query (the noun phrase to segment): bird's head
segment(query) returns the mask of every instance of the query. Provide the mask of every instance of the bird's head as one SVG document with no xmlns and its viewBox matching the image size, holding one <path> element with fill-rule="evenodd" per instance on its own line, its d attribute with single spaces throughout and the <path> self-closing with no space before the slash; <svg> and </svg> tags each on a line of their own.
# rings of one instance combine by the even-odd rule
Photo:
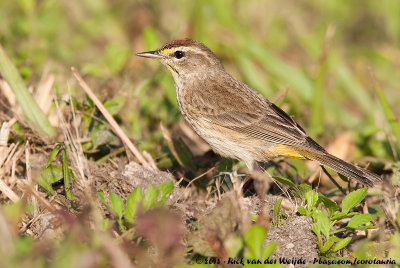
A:
<svg viewBox="0 0 400 268">
<path fill-rule="evenodd" d="M 189 77 L 195 75 L 203 74 L 212 71 L 224 70 L 220 62 L 215 55 L 209 48 L 199 41 L 188 39 L 181 39 L 179 40 L 175 40 L 165 45 L 160 49 L 136 54 L 138 56 L 149 58 L 157 59 L 170 70 L 176 82 L 177 82 L 184 77 Z"/>
</svg>

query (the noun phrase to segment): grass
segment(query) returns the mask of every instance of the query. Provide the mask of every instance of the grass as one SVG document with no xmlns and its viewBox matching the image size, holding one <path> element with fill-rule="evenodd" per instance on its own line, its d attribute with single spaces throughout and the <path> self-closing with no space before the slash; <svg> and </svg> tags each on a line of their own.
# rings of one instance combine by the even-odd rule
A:
<svg viewBox="0 0 400 268">
<path fill-rule="evenodd" d="M 324 258 L 395 259 L 400 263 L 399 249 L 400 117 L 399 99 L 400 65 L 398 48 L 400 44 L 400 6 L 394 1 L 333 1 L 321 3 L 308 0 L 284 3 L 280 1 L 136 1 L 114 0 L 84 1 L 22 0 L 0 2 L 0 46 L 0 101 L 3 126 L 0 135 L 1 236 L 0 253 L 5 266 L 68 267 L 77 263 L 90 263 L 93 267 L 112 266 L 123 267 L 156 265 L 163 259 L 167 265 L 184 267 L 210 257 L 211 266 L 223 258 L 263 259 L 280 254 L 278 242 L 263 243 L 265 236 L 296 218 L 298 207 L 311 222 L 309 235 Z M 370 169 L 383 177 L 386 184 L 366 191 L 346 212 L 348 222 L 334 218 L 334 214 L 343 212 L 343 205 L 362 189 L 352 181 L 336 177 L 347 194 L 343 194 L 310 163 L 298 160 L 277 161 L 265 167 L 278 182 L 269 184 L 267 197 L 282 196 L 279 202 L 266 213 L 261 209 L 250 212 L 242 205 L 256 196 L 250 180 L 241 175 L 246 172 L 243 163 L 219 158 L 184 125 L 176 102 L 174 83 L 169 73 L 159 63 L 135 58 L 134 53 L 155 49 L 174 38 L 189 37 L 202 41 L 218 55 L 227 70 L 288 112 L 320 143 L 334 154 Z M 96 95 L 88 98 L 71 72 L 73 65 Z M 149 169 L 126 165 L 130 160 L 154 167 Z M 164 179 L 174 183 L 174 188 L 163 189 Z M 115 122 L 98 109 L 101 102 Z M 285 200 L 296 207 L 291 210 L 285 206 Z M 49 87 L 55 90 L 45 95 Z"/>
</svg>

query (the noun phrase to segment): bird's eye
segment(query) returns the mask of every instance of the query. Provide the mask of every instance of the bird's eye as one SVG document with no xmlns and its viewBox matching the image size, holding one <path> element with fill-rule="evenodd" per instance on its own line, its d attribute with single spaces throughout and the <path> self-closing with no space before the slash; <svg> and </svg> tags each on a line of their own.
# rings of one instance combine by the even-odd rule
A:
<svg viewBox="0 0 400 268">
<path fill-rule="evenodd" d="M 184 57 L 185 53 L 182 51 L 175 51 L 174 56 L 176 57 L 174 58 L 180 59 Z"/>
</svg>

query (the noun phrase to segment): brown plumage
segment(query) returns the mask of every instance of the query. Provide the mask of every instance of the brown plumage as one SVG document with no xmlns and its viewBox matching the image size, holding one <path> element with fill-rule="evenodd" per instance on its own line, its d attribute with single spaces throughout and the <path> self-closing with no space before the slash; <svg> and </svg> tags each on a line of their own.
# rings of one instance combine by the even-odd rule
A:
<svg viewBox="0 0 400 268">
<path fill-rule="evenodd" d="M 381 181 L 380 177 L 369 171 L 346 162 L 330 154 L 322 147 L 307 135 L 303 128 L 282 110 L 245 84 L 228 74 L 213 52 L 203 44 L 197 41 L 189 39 L 171 41 L 159 50 L 141 53 L 136 55 L 157 59 L 171 71 L 175 81 L 178 105 L 185 119 L 192 127 L 215 151 L 223 156 L 243 160 L 251 171 L 257 166 L 257 162 L 265 162 L 275 157 L 281 156 L 293 158 L 308 159 L 314 160 L 348 177 L 353 178 L 362 183 L 371 186 L 375 183 Z"/>
</svg>

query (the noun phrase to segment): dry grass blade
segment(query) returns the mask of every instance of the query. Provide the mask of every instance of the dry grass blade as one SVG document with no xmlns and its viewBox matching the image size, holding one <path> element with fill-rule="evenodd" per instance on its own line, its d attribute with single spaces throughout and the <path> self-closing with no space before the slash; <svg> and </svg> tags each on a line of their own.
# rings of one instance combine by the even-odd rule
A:
<svg viewBox="0 0 400 268">
<path fill-rule="evenodd" d="M 146 151 L 143 151 L 143 156 L 145 157 L 149 164 L 152 168 L 157 170 L 158 169 L 156 163 L 152 157 L 151 154 Z"/>
<path fill-rule="evenodd" d="M 30 184 L 37 192 L 38 188 L 37 184 L 33 181 L 31 172 L 30 157 L 30 146 L 29 141 L 27 141 L 25 146 L 25 150 L 26 168 L 26 175 L 28 184 Z M 38 202 L 34 196 L 31 197 L 31 202 L 33 206 L 33 213 L 34 217 L 39 214 Z"/>
<path fill-rule="evenodd" d="M 139 151 L 130 140 L 115 120 L 103 105 L 83 79 L 74 67 L 72 71 L 75 77 L 88 96 L 91 98 L 97 107 L 104 116 L 118 136 L 144 167 L 150 167 L 149 163 L 145 159 Z"/>
<path fill-rule="evenodd" d="M 18 202 L 20 199 L 20 197 L 4 182 L 2 177 L 3 177 L 2 171 L 0 171 L 0 191 L 6 195 L 12 202 Z"/>
<path fill-rule="evenodd" d="M 17 107 L 17 100 L 15 95 L 6 80 L 0 78 L 0 86 L 1 92 L 2 92 L 4 96 L 7 100 L 11 107 Z"/>
<path fill-rule="evenodd" d="M 0 191 L 10 199 L 11 201 L 16 202 L 20 200 L 20 197 L 4 182 L 3 178 L 6 173 L 5 168 L 5 164 L 10 153 L 15 147 L 12 146 L 8 147 L 8 138 L 10 131 L 11 126 L 12 126 L 15 121 L 16 120 L 13 120 L 9 122 L 4 122 L 1 128 L 0 133 L 0 161 L 1 159 L 0 166 Z"/>
<path fill-rule="evenodd" d="M 26 193 L 32 196 L 33 197 L 47 209 L 51 212 L 55 212 L 56 210 L 55 206 L 45 198 L 30 184 L 26 182 L 22 181 L 19 183 L 19 187 Z"/>
<path fill-rule="evenodd" d="M 67 124 L 67 123 L 62 114 L 58 101 L 55 102 L 57 108 L 58 116 L 61 128 L 64 134 L 66 147 L 69 153 L 68 153 L 73 163 L 71 166 L 77 171 L 80 176 L 80 180 L 78 181 L 84 189 L 88 185 L 85 179 L 86 177 L 90 177 L 90 174 L 86 159 L 84 155 L 82 147 L 79 141 L 80 139 L 78 130 L 76 124 Z M 76 119 L 74 109 L 72 106 L 72 113 L 74 120 Z M 72 130 L 72 126 L 74 129 Z"/>
<path fill-rule="evenodd" d="M 40 108 L 45 114 L 47 114 L 51 106 L 52 102 L 52 97 L 51 90 L 53 86 L 55 80 L 55 76 L 53 74 L 49 74 L 41 81 L 37 87 L 37 89 L 34 97 Z"/>
</svg>

